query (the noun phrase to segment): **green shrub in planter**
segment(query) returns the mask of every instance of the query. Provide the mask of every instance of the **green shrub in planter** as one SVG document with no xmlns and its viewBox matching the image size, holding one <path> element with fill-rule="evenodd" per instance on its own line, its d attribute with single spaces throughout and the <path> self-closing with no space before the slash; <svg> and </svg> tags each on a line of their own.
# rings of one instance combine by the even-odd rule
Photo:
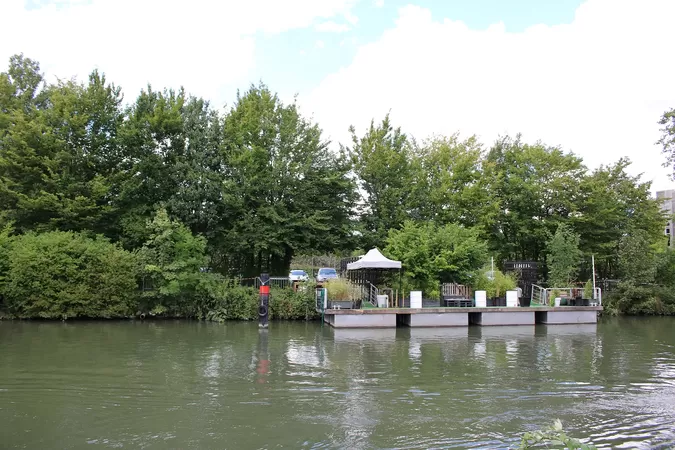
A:
<svg viewBox="0 0 675 450">
<path fill-rule="evenodd" d="M 517 280 L 513 274 L 505 274 L 495 268 L 493 279 L 490 279 L 491 268 L 487 266 L 476 274 L 473 287 L 474 291 L 479 290 L 485 290 L 487 299 L 499 298 L 503 297 L 507 291 L 516 289 L 517 285 Z"/>
<path fill-rule="evenodd" d="M 583 294 L 582 294 L 584 299 L 592 299 L 593 297 L 593 287 L 592 282 L 593 281 L 589 280 L 585 283 L 583 290 Z"/>
</svg>

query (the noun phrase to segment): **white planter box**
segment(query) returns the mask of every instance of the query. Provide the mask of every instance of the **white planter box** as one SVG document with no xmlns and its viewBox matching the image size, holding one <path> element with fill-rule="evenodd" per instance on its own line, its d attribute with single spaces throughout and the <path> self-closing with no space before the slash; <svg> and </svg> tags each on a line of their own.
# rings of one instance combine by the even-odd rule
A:
<svg viewBox="0 0 675 450">
<path fill-rule="evenodd" d="M 377 295 L 377 306 L 381 308 L 386 308 L 388 305 L 388 296 L 386 295 Z"/>
<path fill-rule="evenodd" d="M 422 291 L 411 291 L 410 294 L 410 308 L 422 308 Z"/>
<path fill-rule="evenodd" d="M 475 291 L 475 306 L 478 307 L 486 307 L 487 305 L 486 291 Z"/>
<path fill-rule="evenodd" d="M 517 307 L 518 305 L 518 292 L 515 290 L 509 290 L 511 291 L 506 291 L 506 306 L 509 307 Z"/>
<path fill-rule="evenodd" d="M 561 301 L 561 299 L 562 298 L 558 297 L 554 299 L 554 306 L 556 307 L 560 307 Z"/>
</svg>

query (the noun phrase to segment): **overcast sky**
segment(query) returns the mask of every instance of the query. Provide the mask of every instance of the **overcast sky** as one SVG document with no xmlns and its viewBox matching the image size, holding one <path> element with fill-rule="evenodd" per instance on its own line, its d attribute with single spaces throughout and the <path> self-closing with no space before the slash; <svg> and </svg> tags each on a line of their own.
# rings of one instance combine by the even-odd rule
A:
<svg viewBox="0 0 675 450">
<path fill-rule="evenodd" d="M 672 187 L 658 145 L 660 114 L 675 106 L 673 39 L 675 0 L 410 0 L 242 0 L 236 1 L 174 0 L 0 0 L 0 56 L 5 66 L 10 55 L 21 52 L 40 62 L 47 76 L 84 79 L 96 67 L 123 88 L 129 101 L 149 82 L 155 88 L 184 86 L 188 92 L 207 98 L 217 107 L 232 103 L 237 91 L 262 80 L 289 102 L 296 93 L 304 114 L 313 115 L 333 141 L 347 142 L 349 124 L 363 132 L 372 117 L 379 120 L 390 110 L 394 123 L 419 140 L 433 134 L 478 135 L 487 146 L 500 134 L 521 132 L 526 142 L 539 140 L 580 154 L 591 168 L 627 155 L 633 162 L 632 172 L 654 181 L 654 190 Z"/>
</svg>

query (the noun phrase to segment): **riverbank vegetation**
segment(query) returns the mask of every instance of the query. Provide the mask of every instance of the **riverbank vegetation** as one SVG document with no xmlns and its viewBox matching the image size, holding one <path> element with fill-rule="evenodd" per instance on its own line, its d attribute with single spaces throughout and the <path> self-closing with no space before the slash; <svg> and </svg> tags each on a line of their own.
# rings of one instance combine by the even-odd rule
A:
<svg viewBox="0 0 675 450">
<path fill-rule="evenodd" d="M 606 303 L 613 312 L 649 314 L 675 313 L 675 299 L 670 293 L 675 282 L 675 264 L 663 234 L 665 219 L 650 192 L 650 184 L 627 172 L 630 162 L 623 158 L 590 171 L 575 154 L 539 142 L 527 143 L 519 136 L 502 136 L 489 147 L 475 137 L 437 136 L 417 141 L 385 116 L 361 133 L 352 127 L 351 143 L 329 143 L 318 124 L 302 115 L 296 103 L 286 104 L 264 84 L 250 86 L 224 112 L 182 90 L 146 88 L 136 97 L 123 97 L 122 90 L 96 70 L 85 80 L 47 81 L 36 61 L 16 54 L 0 77 L 0 228 L 0 292 L 3 309 L 18 317 L 124 317 L 138 313 L 216 319 L 255 317 L 255 293 L 231 280 L 261 274 L 286 275 L 291 263 L 322 255 L 348 256 L 376 247 L 405 264 L 406 286 L 434 293 L 439 281 L 472 282 L 491 256 L 499 266 L 503 260 L 539 261 L 541 284 L 553 277 L 585 283 L 591 277 L 590 254 L 595 255 L 598 279 L 621 280 Z M 308 294 L 283 293 L 274 297 L 271 314 L 289 318 L 311 316 Z M 577 245 L 571 254 L 555 251 Z M 631 260 L 645 267 L 633 272 Z"/>
</svg>

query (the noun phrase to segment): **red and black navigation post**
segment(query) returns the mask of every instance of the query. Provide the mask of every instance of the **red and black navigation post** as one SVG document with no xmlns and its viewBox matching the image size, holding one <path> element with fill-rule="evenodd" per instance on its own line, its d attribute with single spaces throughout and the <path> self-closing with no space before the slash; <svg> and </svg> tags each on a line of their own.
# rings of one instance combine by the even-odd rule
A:
<svg viewBox="0 0 675 450">
<path fill-rule="evenodd" d="M 269 283 L 270 279 L 269 274 L 263 273 L 260 277 L 261 284 L 260 285 L 260 299 L 258 311 L 259 315 L 259 328 L 268 328 L 269 304 L 269 299 L 270 287 Z"/>
</svg>

